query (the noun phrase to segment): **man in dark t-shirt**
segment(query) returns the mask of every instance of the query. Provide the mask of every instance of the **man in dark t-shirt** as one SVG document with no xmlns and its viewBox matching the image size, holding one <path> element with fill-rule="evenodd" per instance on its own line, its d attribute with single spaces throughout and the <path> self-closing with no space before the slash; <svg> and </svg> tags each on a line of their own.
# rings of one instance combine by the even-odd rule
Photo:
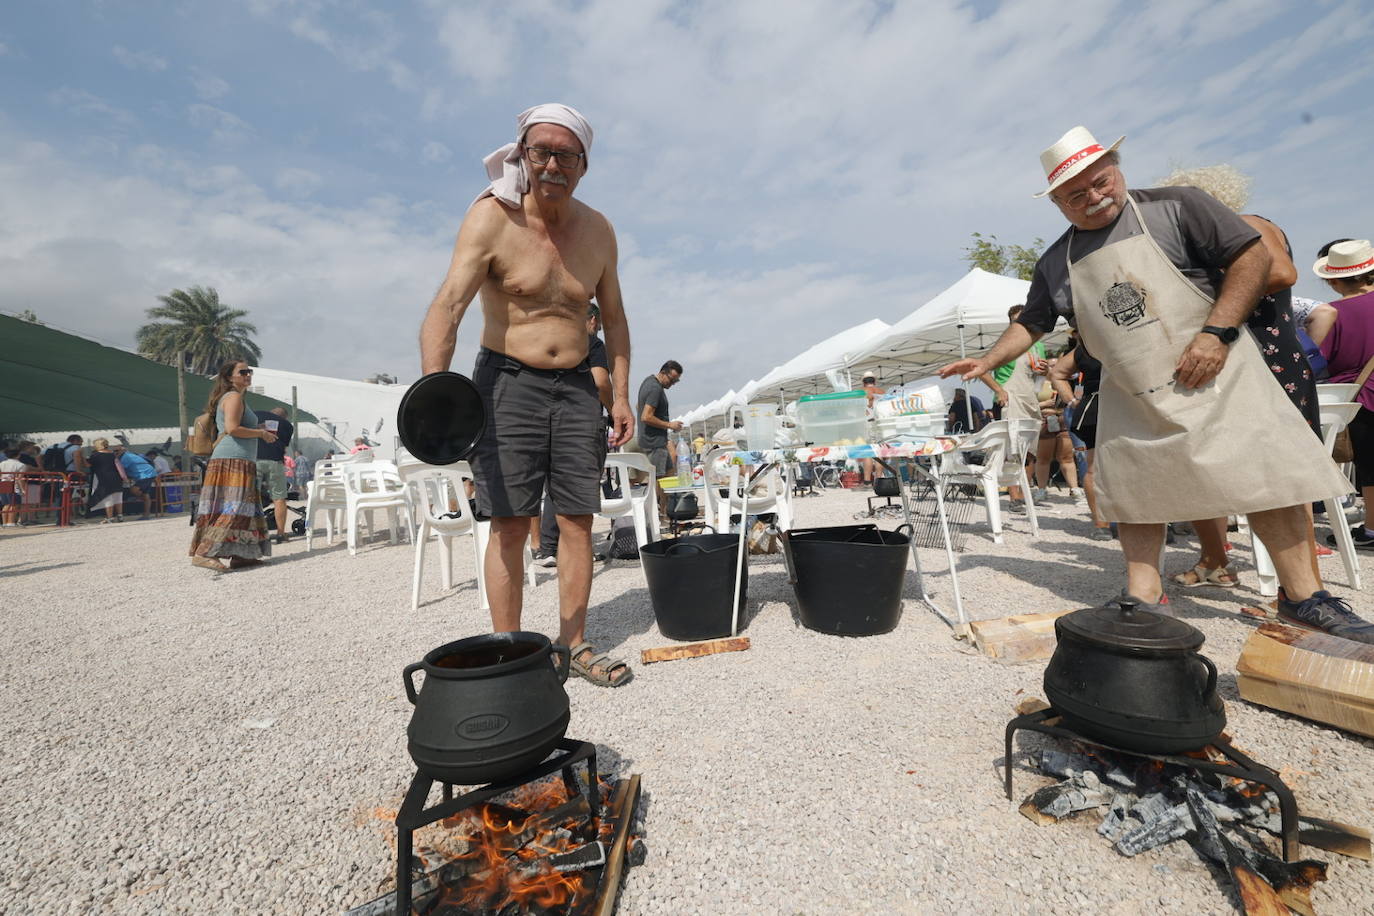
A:
<svg viewBox="0 0 1374 916">
<path fill-rule="evenodd" d="M 983 358 L 962 359 L 941 368 L 940 375 L 973 379 L 1023 353 L 1062 316 L 1094 336 L 1084 340 L 1105 368 L 1100 414 L 1113 425 L 1098 425 L 1099 478 L 1106 478 L 1108 449 L 1119 486 L 1111 498 L 1127 568 L 1127 586 L 1118 600 L 1167 614 L 1158 568 L 1168 508 L 1186 503 L 1245 514 L 1271 554 L 1285 594 L 1279 604 L 1279 617 L 1351 638 L 1373 641 L 1374 627 L 1355 616 L 1348 605 L 1322 588 L 1310 560 L 1311 526 L 1304 503 L 1336 488 L 1336 479 L 1320 462 L 1320 444 L 1290 436 L 1282 451 L 1251 446 L 1263 431 L 1303 425 L 1299 413 L 1278 392 L 1218 381 L 1224 369 L 1234 369 L 1225 379 L 1246 379 L 1265 371 L 1252 340 L 1229 356 L 1267 281 L 1271 260 L 1256 231 L 1214 198 L 1192 187 L 1128 190 L 1115 145 L 1103 148 L 1084 127 L 1074 127 L 1041 155 L 1051 199 L 1071 226 L 1038 260 L 1024 310 Z M 1075 304 L 1073 290 L 1081 288 L 1093 300 Z"/>
<path fill-rule="evenodd" d="M 264 419 L 264 424 L 269 430 L 275 422 L 276 440 L 270 443 L 264 440 L 258 442 L 257 469 L 260 486 L 266 488 L 273 503 L 277 533 L 274 538 L 275 543 L 281 544 L 288 540 L 286 521 L 288 485 L 286 480 L 284 463 L 287 447 L 293 439 L 294 425 L 287 419 L 285 407 L 278 407 L 271 410 Z"/>
<path fill-rule="evenodd" d="M 668 474 L 668 432 L 680 430 L 683 424 L 669 420 L 669 409 L 666 391 L 680 380 L 683 371 L 681 365 L 673 360 L 667 360 L 657 373 L 646 378 L 642 383 L 638 393 L 636 413 L 639 423 L 638 443 L 640 448 L 650 459 L 658 478 Z"/>
</svg>

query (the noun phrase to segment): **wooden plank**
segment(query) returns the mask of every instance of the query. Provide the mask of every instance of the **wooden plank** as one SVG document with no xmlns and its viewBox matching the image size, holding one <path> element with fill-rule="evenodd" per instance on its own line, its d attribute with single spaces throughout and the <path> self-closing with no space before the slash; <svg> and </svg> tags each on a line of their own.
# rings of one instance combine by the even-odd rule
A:
<svg viewBox="0 0 1374 916">
<path fill-rule="evenodd" d="M 687 644 L 646 649 L 641 651 L 641 663 L 645 664 L 689 658 L 694 658 L 729 652 L 744 651 L 750 649 L 750 641 L 748 637 L 734 637 Z"/>
<path fill-rule="evenodd" d="M 1371 833 L 1367 830 L 1337 821 L 1305 815 L 1300 815 L 1299 841 L 1303 844 L 1367 861 L 1371 860 Z"/>
<path fill-rule="evenodd" d="M 1018 715 L 1025 715 L 1051 708 L 1049 704 L 1041 698 L 1037 697 L 1025 697 L 1015 705 L 1015 710 Z"/>
<path fill-rule="evenodd" d="M 598 891 L 597 899 L 592 912 L 593 916 L 612 916 L 615 911 L 625 864 L 625 852 L 630 832 L 634 822 L 640 793 L 640 774 L 632 774 L 629 778 L 618 783 L 615 795 L 608 806 L 616 819 L 616 827 L 612 837 Z"/>
<path fill-rule="evenodd" d="M 1374 738 L 1374 647 L 1321 633 L 1266 622 L 1248 637 L 1237 663 L 1239 691 L 1243 699 Z"/>
<path fill-rule="evenodd" d="M 984 655 L 1006 661 L 1020 661 L 1050 658 L 1056 646 L 1054 620 L 1075 609 L 1055 612 L 1034 614 L 1022 614 L 989 620 L 970 622 L 970 628 L 975 644 Z"/>
</svg>

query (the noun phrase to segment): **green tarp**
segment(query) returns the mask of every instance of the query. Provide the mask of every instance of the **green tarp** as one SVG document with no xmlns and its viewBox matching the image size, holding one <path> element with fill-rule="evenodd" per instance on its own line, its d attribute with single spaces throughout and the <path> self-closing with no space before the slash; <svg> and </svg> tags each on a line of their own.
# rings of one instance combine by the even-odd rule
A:
<svg viewBox="0 0 1374 916">
<path fill-rule="evenodd" d="M 0 433 L 64 433 L 76 430 L 114 430 L 178 427 L 176 369 L 125 351 L 13 317 L 0 314 Z M 189 374 L 185 376 L 188 422 L 200 413 L 209 395 L 211 380 Z M 289 405 L 261 395 L 249 394 L 247 403 L 258 412 Z M 300 410 L 300 421 L 316 422 L 316 417 Z"/>
</svg>

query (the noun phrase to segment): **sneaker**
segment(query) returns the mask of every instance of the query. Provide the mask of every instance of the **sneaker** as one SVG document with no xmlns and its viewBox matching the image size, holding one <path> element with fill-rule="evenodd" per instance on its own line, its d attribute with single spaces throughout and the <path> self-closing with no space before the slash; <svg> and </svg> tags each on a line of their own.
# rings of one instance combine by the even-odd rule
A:
<svg viewBox="0 0 1374 916">
<path fill-rule="evenodd" d="M 1074 506 L 1078 508 L 1086 508 L 1088 505 L 1086 494 L 1082 488 L 1071 488 L 1070 491 Z"/>
<path fill-rule="evenodd" d="M 1109 527 L 1103 527 L 1101 528 L 1095 527 L 1090 530 L 1089 539 L 1097 541 L 1110 541 L 1114 539 L 1114 535 Z"/>
<path fill-rule="evenodd" d="M 1011 500 L 1008 509 L 1009 512 L 1017 514 L 1026 514 L 1026 509 L 1025 504 L 1023 500 Z"/>
<path fill-rule="evenodd" d="M 1047 488 L 1037 488 L 1032 491 L 1033 495 L 1033 500 L 1037 503 L 1047 502 L 1049 496 Z"/>
<path fill-rule="evenodd" d="M 1324 545 L 1316 545 L 1316 555 L 1320 558 L 1330 557 L 1335 555 L 1335 551 L 1331 548 Z"/>
<path fill-rule="evenodd" d="M 541 549 L 533 552 L 533 561 L 534 565 L 544 568 L 555 568 L 557 565 L 555 553 L 545 551 Z"/>
<path fill-rule="evenodd" d="M 1305 600 L 1298 602 L 1280 599 L 1278 603 L 1277 617 L 1281 621 L 1358 642 L 1374 644 L 1374 624 L 1355 615 L 1348 602 L 1332 595 L 1327 590 L 1318 590 Z"/>
<path fill-rule="evenodd" d="M 1364 525 L 1360 524 L 1352 527 L 1350 531 L 1354 547 L 1363 550 L 1374 550 L 1374 538 L 1366 533 Z M 1335 533 L 1326 536 L 1326 545 L 1333 547 L 1339 546 Z"/>
</svg>

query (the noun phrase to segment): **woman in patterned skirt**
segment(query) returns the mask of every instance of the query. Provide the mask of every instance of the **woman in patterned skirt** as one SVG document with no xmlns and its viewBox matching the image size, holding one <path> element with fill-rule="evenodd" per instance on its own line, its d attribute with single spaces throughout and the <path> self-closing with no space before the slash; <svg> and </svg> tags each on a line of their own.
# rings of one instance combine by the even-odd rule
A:
<svg viewBox="0 0 1374 916">
<path fill-rule="evenodd" d="M 270 552 L 270 543 L 256 483 L 257 441 L 275 442 L 275 433 L 259 428 L 257 415 L 245 404 L 243 394 L 251 382 L 253 371 L 244 361 L 232 360 L 224 363 L 219 370 L 205 412 L 213 412 L 219 434 L 209 460 L 201 492 L 190 553 L 192 565 L 219 571 L 226 569 L 221 560 L 227 557 L 230 569 L 259 565 Z"/>
</svg>

